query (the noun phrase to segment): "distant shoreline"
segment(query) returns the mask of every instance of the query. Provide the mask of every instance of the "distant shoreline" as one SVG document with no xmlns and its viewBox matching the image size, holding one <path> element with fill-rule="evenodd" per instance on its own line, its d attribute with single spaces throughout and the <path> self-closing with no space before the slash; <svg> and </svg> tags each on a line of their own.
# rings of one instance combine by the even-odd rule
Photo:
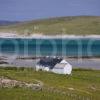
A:
<svg viewBox="0 0 100 100">
<path fill-rule="evenodd" d="M 34 58 L 29 57 L 15 58 L 11 58 L 10 56 L 8 57 L 0 57 L 0 67 L 18 67 L 19 69 L 19 67 L 34 68 L 34 67 L 39 60 L 40 59 L 42 58 L 40 57 L 37 58 L 33 57 Z M 74 68 L 90 69 L 100 70 L 100 58 L 83 58 L 85 59 L 79 58 L 63 58 L 67 60 L 65 61 L 68 61 L 73 67 Z"/>
<path fill-rule="evenodd" d="M 28 36 L 24 35 L 20 35 L 13 33 L 8 33 L 0 32 L 0 38 L 14 38 L 27 39 L 89 39 L 87 38 L 94 39 L 100 39 L 100 35 L 66 35 L 68 34 L 64 35 L 66 34 L 58 35 L 44 35 L 40 33 L 35 33 Z"/>
</svg>

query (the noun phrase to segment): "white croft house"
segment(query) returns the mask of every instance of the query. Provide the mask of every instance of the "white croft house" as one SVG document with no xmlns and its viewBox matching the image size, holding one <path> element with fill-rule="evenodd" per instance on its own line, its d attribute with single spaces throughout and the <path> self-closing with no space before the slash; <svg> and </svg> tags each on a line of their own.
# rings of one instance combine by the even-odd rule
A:
<svg viewBox="0 0 100 100">
<path fill-rule="evenodd" d="M 58 58 L 44 57 L 43 58 L 42 57 L 38 63 L 37 63 L 36 67 L 36 71 L 41 70 L 45 71 L 49 71 L 59 74 L 69 74 L 67 75 L 71 74 L 72 69 L 72 65 L 71 65 L 65 60 L 61 58 L 56 57 Z"/>
</svg>

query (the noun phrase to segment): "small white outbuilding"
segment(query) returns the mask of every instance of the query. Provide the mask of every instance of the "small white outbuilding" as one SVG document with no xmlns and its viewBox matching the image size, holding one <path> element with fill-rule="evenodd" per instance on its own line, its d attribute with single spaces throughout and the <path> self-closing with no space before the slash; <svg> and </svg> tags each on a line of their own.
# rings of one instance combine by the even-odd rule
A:
<svg viewBox="0 0 100 100">
<path fill-rule="evenodd" d="M 69 74 L 67 75 L 71 74 L 72 70 L 72 65 L 69 64 L 66 60 L 62 60 L 60 63 L 56 64 L 52 70 L 52 72 L 60 74 Z"/>
</svg>

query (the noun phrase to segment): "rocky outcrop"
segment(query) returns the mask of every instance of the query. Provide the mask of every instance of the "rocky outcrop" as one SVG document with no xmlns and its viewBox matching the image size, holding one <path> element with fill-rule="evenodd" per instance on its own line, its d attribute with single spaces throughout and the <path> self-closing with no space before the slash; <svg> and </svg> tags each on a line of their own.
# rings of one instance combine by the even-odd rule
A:
<svg viewBox="0 0 100 100">
<path fill-rule="evenodd" d="M 40 83 L 40 82 L 36 84 L 24 82 L 10 79 L 2 76 L 1 78 L 0 76 L 0 88 L 18 88 L 16 87 L 23 88 L 29 88 L 33 90 L 42 90 L 43 84 Z"/>
</svg>

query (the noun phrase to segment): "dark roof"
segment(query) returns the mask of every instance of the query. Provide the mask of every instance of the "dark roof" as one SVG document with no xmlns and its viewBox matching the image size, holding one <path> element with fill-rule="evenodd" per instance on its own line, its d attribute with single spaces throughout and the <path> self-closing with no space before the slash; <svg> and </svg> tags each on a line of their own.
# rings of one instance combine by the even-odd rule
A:
<svg viewBox="0 0 100 100">
<path fill-rule="evenodd" d="M 62 58 L 55 58 L 47 57 L 43 57 L 45 58 L 41 58 L 39 62 L 36 64 L 41 65 L 45 67 L 49 67 L 50 69 L 54 69 L 53 68 L 56 64 L 61 62 Z"/>
</svg>

